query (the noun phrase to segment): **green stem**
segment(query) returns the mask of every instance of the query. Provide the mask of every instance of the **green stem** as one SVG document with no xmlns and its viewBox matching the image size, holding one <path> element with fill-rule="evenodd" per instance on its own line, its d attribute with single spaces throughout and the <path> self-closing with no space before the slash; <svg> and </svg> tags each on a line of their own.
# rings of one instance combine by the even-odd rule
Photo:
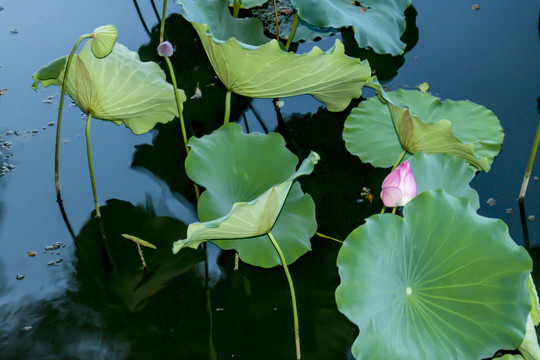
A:
<svg viewBox="0 0 540 360">
<path fill-rule="evenodd" d="M 337 239 L 323 234 L 318 232 L 316 232 L 315 235 L 317 235 L 319 237 L 328 239 L 332 240 L 341 244 L 343 244 L 343 241 Z"/>
<path fill-rule="evenodd" d="M 234 0 L 233 7 L 233 15 L 236 19 L 238 17 L 239 11 L 241 6 L 242 0 Z"/>
<path fill-rule="evenodd" d="M 272 1 L 274 2 L 275 22 L 276 28 L 276 38 L 278 42 L 279 40 L 279 22 L 278 18 L 277 7 L 276 0 Z"/>
<path fill-rule="evenodd" d="M 88 113 L 88 116 L 86 126 L 86 137 L 87 149 L 88 163 L 91 181 L 93 193 L 94 202 L 96 213 L 96 217 L 100 222 L 101 217 L 98 200 L 95 182 L 94 174 L 93 169 L 91 149 L 90 134 L 90 126 L 92 117 L 92 113 Z"/>
<path fill-rule="evenodd" d="M 165 20 L 167 4 L 167 0 L 164 0 L 163 5 L 161 20 L 160 31 L 160 45 L 164 40 L 164 32 Z"/>
<path fill-rule="evenodd" d="M 184 118 L 183 117 L 183 108 L 182 103 L 180 99 L 177 87 L 176 79 L 173 67 L 171 62 L 169 58 L 165 56 L 165 60 L 167 64 L 170 74 L 173 85 L 173 88 L 176 100 L 177 110 L 179 114 L 179 118 L 181 127 L 183 140 L 186 152 L 186 155 L 189 154 L 189 148 L 187 144 L 188 142 L 187 135 Z M 194 183 L 195 194 L 197 202 L 199 201 L 200 193 L 197 185 Z"/>
<path fill-rule="evenodd" d="M 75 44 L 67 60 L 65 68 L 64 75 L 62 82 L 58 115 L 57 122 L 56 140 L 55 147 L 55 186 L 56 190 L 57 200 L 60 204 L 62 201 L 60 192 L 59 181 L 59 152 L 60 136 L 63 107 L 64 102 L 65 86 L 71 62 L 75 52 L 82 40 L 95 36 L 92 34 L 85 34 L 80 37 Z"/>
<path fill-rule="evenodd" d="M 301 359 L 300 337 L 299 334 L 299 323 L 297 309 L 296 299 L 294 287 L 291 276 L 288 269 L 285 258 L 280 247 L 271 233 L 271 232 L 266 233 L 276 250 L 280 258 L 285 274 L 287 278 L 290 289 L 292 302 L 294 322 L 294 330 L 295 338 L 296 352 L 297 360 Z"/>
<path fill-rule="evenodd" d="M 231 104 L 231 91 L 227 90 L 225 102 L 225 107 L 224 124 L 228 124 L 229 123 Z"/>
<path fill-rule="evenodd" d="M 296 12 L 292 27 L 291 31 L 290 33 L 285 47 L 285 51 L 288 52 L 291 43 L 296 31 L 299 19 L 298 12 Z"/>
<path fill-rule="evenodd" d="M 523 181 L 519 197 L 519 202 L 523 202 L 527 189 L 535 158 L 539 144 L 540 138 L 540 123 L 539 123 L 531 152 L 526 170 Z"/>
<path fill-rule="evenodd" d="M 406 152 L 404 149 L 399 156 L 391 171 L 392 171 L 400 164 L 406 153 Z M 385 211 L 386 207 L 384 205 L 383 208 L 381 210 L 380 214 L 383 214 Z M 395 214 L 396 209 L 394 208 L 392 213 Z"/>
</svg>

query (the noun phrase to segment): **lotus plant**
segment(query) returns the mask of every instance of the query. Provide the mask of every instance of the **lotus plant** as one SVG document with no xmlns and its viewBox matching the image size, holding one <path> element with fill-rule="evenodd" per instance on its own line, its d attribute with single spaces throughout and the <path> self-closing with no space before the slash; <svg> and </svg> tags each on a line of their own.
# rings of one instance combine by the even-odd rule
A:
<svg viewBox="0 0 540 360">
<path fill-rule="evenodd" d="M 391 172 L 385 179 L 382 184 L 382 190 L 380 195 L 385 207 L 390 207 L 404 206 L 417 195 L 417 185 L 408 160 L 406 160 Z"/>
</svg>

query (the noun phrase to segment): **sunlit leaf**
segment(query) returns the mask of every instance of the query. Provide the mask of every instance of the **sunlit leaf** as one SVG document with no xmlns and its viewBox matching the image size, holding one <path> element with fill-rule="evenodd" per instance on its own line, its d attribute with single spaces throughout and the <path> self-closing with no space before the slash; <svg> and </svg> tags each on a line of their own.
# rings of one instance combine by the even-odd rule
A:
<svg viewBox="0 0 540 360">
<path fill-rule="evenodd" d="M 165 123 L 174 119 L 178 114 L 174 93 L 171 85 L 166 82 L 164 73 L 155 62 L 141 62 L 137 53 L 130 51 L 124 46 L 116 43 L 112 52 L 103 59 L 96 58 L 91 51 L 91 43 L 87 43 L 79 55 L 75 56 L 71 62 L 66 91 L 83 112 L 92 114 L 95 118 L 112 121 L 117 124 L 123 123 L 136 134 L 146 133 L 158 123 Z M 45 66 L 35 74 L 33 88 L 37 88 L 40 81 L 44 86 L 53 85 L 62 85 L 63 71 L 58 71 L 62 58 Z M 182 104 L 186 100 L 184 92 L 179 90 Z M 54 79 L 50 78 L 55 75 L 59 76 Z"/>
<path fill-rule="evenodd" d="M 510 238 L 507 227 L 502 221 L 479 216 L 464 198 L 456 198 L 441 190 L 422 192 L 404 207 L 403 217 L 390 214 L 375 215 L 367 219 L 365 224 L 354 230 L 344 242 L 337 259 L 341 283 L 336 291 L 336 300 L 339 309 L 359 327 L 360 333 L 351 350 L 356 359 L 478 359 L 490 357 L 499 349 L 517 349 L 525 335 L 525 326 L 530 307 L 527 279 L 532 267 L 532 261 L 528 253 Z"/>
<path fill-rule="evenodd" d="M 117 38 L 117 32 L 116 28 L 112 25 L 105 25 L 95 29 L 92 35 L 93 39 L 90 40 L 92 53 L 98 58 L 102 58 L 108 56 L 112 51 Z"/>
<path fill-rule="evenodd" d="M 408 159 L 417 184 L 417 193 L 419 194 L 424 191 L 431 190 L 443 189 L 448 193 L 456 197 L 464 197 L 470 200 L 472 208 L 477 210 L 480 206 L 478 193 L 474 189 L 469 186 L 470 181 L 475 177 L 475 168 L 467 165 L 464 160 L 454 156 L 446 154 L 427 154 L 420 152 Z"/>
<path fill-rule="evenodd" d="M 186 159 L 186 172 L 193 181 L 205 187 L 206 191 L 202 193 L 198 205 L 199 220 L 204 223 L 209 222 L 215 226 L 234 216 L 233 212 L 248 212 L 254 209 L 282 208 L 271 230 L 272 234 L 283 251 L 288 265 L 311 249 L 310 239 L 316 231 L 315 210 L 313 201 L 309 195 L 303 193 L 298 182 L 288 184 L 294 177 L 304 173 L 310 173 L 317 157 L 314 153 L 305 160 L 302 167 L 296 171 L 298 158 L 287 149 L 282 136 L 276 133 L 265 135 L 258 133 L 244 134 L 238 124 L 227 124 L 210 135 L 199 138 L 191 138 L 189 142 L 191 150 Z M 236 249 L 244 262 L 266 268 L 281 265 L 280 259 L 267 235 L 246 239 L 244 234 L 236 239 L 212 241 L 223 249 Z M 254 219 L 264 219 L 264 215 L 274 218 L 275 212 L 270 211 L 258 215 L 242 216 L 245 222 L 244 229 L 259 229 L 253 225 Z M 291 187 L 283 206 L 278 206 L 287 187 Z M 264 221 L 266 231 L 271 220 Z M 245 203 L 238 206 L 234 203 Z"/>
<path fill-rule="evenodd" d="M 523 356 L 525 360 L 540 360 L 540 347 L 538 343 L 538 340 L 533 319 L 530 314 L 527 321 L 526 333 L 522 343 L 518 349 Z"/>
<path fill-rule="evenodd" d="M 228 90 L 244 96 L 259 98 L 279 98 L 306 94 L 310 94 L 324 103 L 330 111 L 340 111 L 346 108 L 352 99 L 360 97 L 364 82 L 371 78 L 371 70 L 368 63 L 345 55 L 343 44 L 337 40 L 332 48 L 325 53 L 316 46 L 309 53 L 298 55 L 282 51 L 276 39 L 262 44 L 263 38 L 252 39 L 262 29 L 260 21 L 236 20 L 229 14 L 210 9 L 207 11 L 214 16 L 203 13 L 203 9 L 208 9 L 211 5 L 201 1 L 197 2 L 176 0 L 184 5 L 182 13 L 196 29 L 214 69 Z M 219 21 L 215 19 L 220 13 L 223 17 Z M 242 33 L 253 34 L 249 37 Z"/>
<path fill-rule="evenodd" d="M 531 305 L 531 317 L 534 325 L 537 326 L 540 322 L 540 303 L 536 289 L 536 287 L 533 280 L 532 275 L 529 276 L 528 285 L 530 295 Z"/>
<path fill-rule="evenodd" d="M 338 28 L 352 26 L 355 33 L 355 39 L 360 47 L 372 47 L 377 53 L 398 55 L 404 51 L 406 45 L 399 40 L 406 27 L 404 12 L 410 4 L 409 0 L 403 0 L 352 1 L 348 0 L 291 0 L 294 8 L 298 10 L 299 16 L 314 26 Z"/>
<path fill-rule="evenodd" d="M 65 67 L 68 56 L 66 56 L 56 59 L 45 65 L 32 75 L 34 81 L 31 88 L 37 91 L 40 83 L 45 87 L 52 85 L 56 85 L 61 86 Z"/>
<path fill-rule="evenodd" d="M 418 91 L 399 90 L 381 94 L 392 102 L 384 103 L 377 97 L 373 97 L 363 102 L 353 110 L 345 125 L 343 136 L 348 150 L 353 154 L 358 156 L 364 161 L 379 167 L 390 167 L 404 148 L 408 151 L 415 152 L 422 150 L 427 153 L 449 153 L 463 158 L 481 170 L 487 171 L 491 162 L 499 152 L 504 135 L 498 119 L 491 111 L 482 106 L 466 101 L 457 101 L 447 100 L 443 102 L 429 94 Z"/>
</svg>

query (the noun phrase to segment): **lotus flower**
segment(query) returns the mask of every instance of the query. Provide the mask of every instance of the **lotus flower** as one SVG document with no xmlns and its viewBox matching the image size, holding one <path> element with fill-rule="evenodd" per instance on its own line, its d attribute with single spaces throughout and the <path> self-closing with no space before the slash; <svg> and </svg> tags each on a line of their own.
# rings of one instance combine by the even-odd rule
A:
<svg viewBox="0 0 540 360">
<path fill-rule="evenodd" d="M 382 190 L 380 195 L 385 206 L 390 207 L 403 206 L 416 196 L 417 192 L 417 186 L 416 181 L 410 167 L 409 161 L 407 160 L 401 164 L 386 177 L 382 184 Z"/>
<path fill-rule="evenodd" d="M 158 46 L 157 50 L 159 55 L 165 57 L 171 57 L 174 51 L 172 44 L 168 41 L 165 41 L 158 45 Z"/>
</svg>

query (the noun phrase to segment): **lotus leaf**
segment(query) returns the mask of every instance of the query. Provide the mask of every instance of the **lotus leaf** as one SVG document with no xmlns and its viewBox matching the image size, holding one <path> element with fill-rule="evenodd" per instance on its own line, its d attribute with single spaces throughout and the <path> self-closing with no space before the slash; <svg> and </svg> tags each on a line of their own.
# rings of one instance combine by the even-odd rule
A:
<svg viewBox="0 0 540 360">
<path fill-rule="evenodd" d="M 275 199 L 280 198 L 277 193 L 271 196 L 267 191 L 275 186 L 289 181 L 300 174 L 310 172 L 316 158 L 315 154 L 310 155 L 301 168 L 295 174 L 295 169 L 299 159 L 285 147 L 285 142 L 281 135 L 274 133 L 266 135 L 258 133 L 244 134 L 238 124 L 229 124 L 223 126 L 212 134 L 199 138 L 191 138 L 188 144 L 192 149 L 186 159 L 186 172 L 193 181 L 207 188 L 201 195 L 198 205 L 199 220 L 204 223 L 219 219 L 225 220 L 234 209 L 249 210 L 250 206 L 265 207 L 264 194 Z M 315 206 L 311 197 L 303 193 L 298 183 L 294 183 L 285 201 L 271 230 L 274 237 L 284 253 L 287 264 L 291 264 L 299 257 L 311 249 L 310 239 L 316 231 Z M 267 268 L 282 265 L 279 257 L 267 236 L 263 235 L 245 240 L 213 240 L 221 249 L 236 249 L 243 261 L 250 264 Z M 239 206 L 234 203 L 252 203 Z"/>
<path fill-rule="evenodd" d="M 480 206 L 478 193 L 469 186 L 470 181 L 475 177 L 475 169 L 470 166 L 467 166 L 464 160 L 454 156 L 446 154 L 427 154 L 420 152 L 408 159 L 410 163 L 413 174 L 416 180 L 418 194 L 424 191 L 429 190 L 443 189 L 448 193 L 456 197 L 464 197 L 470 200 L 472 208 L 477 210 Z"/>
<path fill-rule="evenodd" d="M 70 67 L 66 90 L 83 112 L 90 113 L 96 118 L 112 121 L 118 125 L 123 123 L 136 134 L 141 134 L 150 130 L 158 123 L 165 123 L 171 121 L 178 113 L 172 85 L 166 82 L 164 73 L 155 62 L 141 62 L 136 52 L 129 51 L 126 47 L 117 43 L 110 54 L 102 59 L 96 58 L 91 51 L 91 45 L 89 41 L 78 56 L 74 57 Z M 63 77 L 63 70 L 59 72 L 59 66 L 65 57 L 48 64 L 33 75 L 34 79 L 33 88 L 37 89 L 39 82 L 45 87 L 49 85 L 60 85 Z M 179 90 L 182 103 L 186 100 L 184 92 Z M 54 80 L 50 77 L 55 75 L 59 75 Z"/>
<path fill-rule="evenodd" d="M 516 349 L 524 339 L 527 317 L 531 308 L 527 280 L 533 262 L 526 251 L 515 244 L 508 234 L 508 229 L 502 221 L 483 217 L 477 214 L 466 199 L 454 197 L 441 190 L 420 193 L 404 207 L 403 218 L 392 214 L 374 215 L 367 219 L 365 224 L 354 230 L 344 242 L 337 259 L 341 283 L 336 291 L 336 300 L 339 309 L 360 328 L 360 333 L 351 350 L 356 359 L 477 359 L 490 357 L 499 349 Z"/>
<path fill-rule="evenodd" d="M 536 289 L 536 287 L 533 280 L 532 275 L 529 276 L 528 285 L 530 294 L 531 306 L 531 316 L 534 326 L 537 326 L 540 322 L 540 303 Z"/>
<path fill-rule="evenodd" d="M 31 88 L 37 91 L 40 82 L 44 87 L 48 87 L 50 85 L 56 85 L 61 86 L 68 55 L 60 58 L 56 59 L 45 65 L 32 75 L 34 81 Z"/>
<path fill-rule="evenodd" d="M 102 26 L 95 29 L 92 35 L 93 39 L 90 40 L 92 53 L 98 58 L 102 58 L 108 56 L 112 51 L 117 38 L 117 32 L 116 28 L 112 25 L 105 25 L 107 26 Z"/>
<path fill-rule="evenodd" d="M 242 0 L 241 3 L 241 8 L 248 9 L 255 7 L 260 6 L 266 2 L 268 1 L 266 0 Z M 233 6 L 234 0 L 229 0 L 229 6 Z"/>
<path fill-rule="evenodd" d="M 259 20 L 254 18 L 240 19 L 234 18 L 230 13 L 227 0 L 206 0 L 202 1 L 182 0 L 175 0 L 176 3 L 182 5 L 181 15 L 187 20 L 193 24 L 205 24 L 209 27 L 203 31 L 208 31 L 208 35 L 211 35 L 214 41 L 221 43 L 233 37 L 243 46 L 249 48 L 267 43 L 270 39 L 264 35 L 263 24 Z M 199 33 L 201 39 L 204 37 Z"/>
<path fill-rule="evenodd" d="M 443 102 L 429 94 L 412 90 L 399 90 L 379 95 L 383 98 L 388 98 L 389 102 L 385 103 L 377 97 L 370 98 L 354 109 L 346 122 L 343 135 L 347 148 L 351 153 L 360 157 L 364 161 L 379 167 L 388 167 L 392 165 L 403 149 L 414 152 L 422 150 L 428 153 L 449 153 L 463 158 L 481 170 L 487 171 L 491 162 L 498 153 L 503 139 L 503 132 L 497 117 L 485 107 L 466 101 L 457 101 L 447 100 Z"/>
<path fill-rule="evenodd" d="M 522 343 L 519 347 L 519 351 L 523 356 L 525 360 L 536 360 L 540 359 L 540 346 L 539 346 L 536 332 L 534 323 L 530 314 L 527 320 L 527 324 L 526 333 Z"/>
<path fill-rule="evenodd" d="M 294 8 L 298 10 L 300 18 L 315 26 L 339 28 L 352 26 L 355 33 L 355 38 L 360 47 L 371 47 L 378 53 L 397 55 L 402 54 L 406 45 L 399 40 L 406 28 L 404 12 L 411 2 L 407 0 L 394 0 L 360 1 L 361 5 L 355 5 L 356 1 L 344 0 L 291 0 Z"/>
<path fill-rule="evenodd" d="M 371 77 L 371 70 L 368 63 L 345 55 L 343 45 L 338 39 L 332 48 L 325 53 L 316 46 L 309 53 L 298 55 L 281 51 L 278 41 L 274 40 L 257 48 L 245 49 L 233 38 L 221 44 L 214 42 L 211 35 L 205 35 L 208 28 L 205 24 L 193 24 L 197 30 L 214 69 L 228 90 L 245 96 L 259 98 L 269 98 L 284 97 L 309 94 L 325 104 L 330 111 L 343 111 L 349 104 L 351 99 L 360 97 L 364 82 Z"/>
</svg>

